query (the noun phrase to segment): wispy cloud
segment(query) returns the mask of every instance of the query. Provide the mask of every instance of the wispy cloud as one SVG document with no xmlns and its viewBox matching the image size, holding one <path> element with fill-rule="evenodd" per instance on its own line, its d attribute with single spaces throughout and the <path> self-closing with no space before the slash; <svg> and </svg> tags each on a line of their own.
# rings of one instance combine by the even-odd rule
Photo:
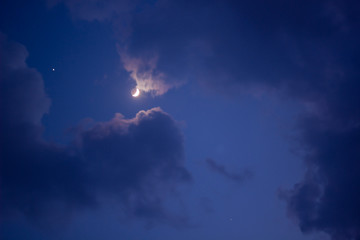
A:
<svg viewBox="0 0 360 240">
<path fill-rule="evenodd" d="M 220 174 L 233 181 L 241 183 L 253 176 L 253 174 L 250 170 L 246 169 L 244 170 L 240 173 L 232 173 L 227 170 L 224 165 L 219 164 L 214 161 L 213 159 L 209 158 L 208 158 L 205 160 L 210 169 Z"/>
<path fill-rule="evenodd" d="M 154 54 L 150 57 L 133 57 L 128 54 L 123 50 L 120 50 L 120 47 L 118 47 L 118 51 L 122 62 L 125 69 L 129 72 L 131 77 L 136 83 L 136 88 L 144 92 L 149 92 L 155 96 L 162 95 L 168 91 L 171 88 L 176 86 L 176 84 L 171 84 L 166 81 L 166 74 L 158 70 L 157 69 L 158 55 Z"/>
</svg>

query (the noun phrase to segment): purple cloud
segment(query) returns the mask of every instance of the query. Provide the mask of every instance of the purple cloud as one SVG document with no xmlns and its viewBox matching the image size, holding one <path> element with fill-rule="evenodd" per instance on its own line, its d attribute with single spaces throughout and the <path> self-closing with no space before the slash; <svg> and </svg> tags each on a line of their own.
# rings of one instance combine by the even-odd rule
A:
<svg viewBox="0 0 360 240">
<path fill-rule="evenodd" d="M 110 121 L 94 123 L 92 127 L 76 129 L 76 136 L 73 143 L 65 146 L 47 142 L 42 138 L 41 116 L 49 110 L 50 102 L 44 91 L 42 76 L 35 70 L 28 67 L 25 62 L 27 55 L 25 47 L 20 44 L 9 41 L 4 35 L 0 35 L 1 63 L 1 123 L 1 159 L 0 164 L 1 212 L 8 217 L 24 216 L 38 220 L 48 219 L 44 222 L 62 218 L 82 209 L 90 209 L 98 206 L 105 201 L 114 200 L 122 206 L 124 216 L 140 218 L 148 222 L 161 222 L 178 226 L 187 225 L 186 217 L 180 214 L 170 213 L 163 206 L 164 198 L 176 190 L 177 185 L 188 182 L 192 179 L 184 164 L 184 155 L 183 136 L 175 121 L 166 113 L 159 108 L 141 111 L 132 119 L 125 119 L 121 114 L 117 114 Z"/>
<path fill-rule="evenodd" d="M 360 6 L 358 1 L 333 1 L 329 0 L 311 1 L 264 1 L 258 0 L 228 1 L 158 1 L 151 3 L 136 2 L 139 11 L 132 11 L 132 5 L 122 1 L 93 1 L 88 4 L 84 1 L 64 0 L 75 18 L 88 20 L 111 21 L 119 40 L 120 49 L 125 49 L 128 60 L 123 62 L 135 81 L 153 79 L 168 87 L 185 80 L 195 80 L 214 92 L 224 94 L 239 94 L 249 91 L 256 94 L 265 92 L 276 93 L 283 97 L 298 101 L 306 106 L 311 106 L 298 120 L 300 133 L 299 141 L 307 153 L 304 159 L 307 164 L 308 170 L 304 179 L 286 194 L 289 211 L 298 221 L 303 232 L 322 231 L 329 233 L 334 240 L 343 239 L 359 239 L 360 214 L 357 212 L 359 199 L 359 137 L 359 77 L 359 60 L 360 25 L 359 12 Z"/>
</svg>

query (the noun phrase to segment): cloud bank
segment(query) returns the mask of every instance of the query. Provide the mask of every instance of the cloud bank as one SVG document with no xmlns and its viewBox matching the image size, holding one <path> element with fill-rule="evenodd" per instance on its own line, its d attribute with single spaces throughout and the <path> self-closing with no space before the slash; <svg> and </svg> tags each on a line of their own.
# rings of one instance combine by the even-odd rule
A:
<svg viewBox="0 0 360 240">
<path fill-rule="evenodd" d="M 285 99 L 297 100 L 309 109 L 298 119 L 299 146 L 307 151 L 304 157 L 308 170 L 304 179 L 286 194 L 290 213 L 296 218 L 303 232 L 309 232 L 314 230 L 328 232 L 334 240 L 360 239 L 360 214 L 356 211 L 359 200 L 359 154 L 359 100 L 360 33 L 359 2 L 354 0 L 342 1 L 323 0 L 317 1 L 263 1 L 259 0 L 229 1 L 171 1 L 162 0 L 151 3 L 137 2 L 137 11 L 129 10 L 129 28 L 123 34 L 126 38 L 125 45 L 129 56 L 142 59 L 134 68 L 128 67 L 135 80 L 138 72 L 148 74 L 157 71 L 163 73 L 162 81 L 172 84 L 170 80 L 178 79 L 195 80 L 217 93 L 237 95 L 249 91 L 256 94 L 267 92 L 276 93 Z M 144 54 L 150 51 L 157 54 L 156 68 L 143 59 Z M 120 10 L 122 2 L 104 1 L 103 4 Z M 66 4 L 75 15 L 82 16 L 73 9 L 76 1 L 66 0 Z M 119 26 L 116 14 L 113 9 L 109 15 L 115 26 Z M 78 8 L 78 11 L 88 12 L 88 7 Z M 105 19 L 97 14 L 91 14 L 98 20 Z M 139 71 L 135 69 L 144 66 L 149 70 Z M 102 12 L 101 8 L 93 8 Z"/>
<path fill-rule="evenodd" d="M 184 155 L 183 136 L 176 123 L 170 116 L 159 108 L 141 111 L 132 119 L 127 119 L 117 113 L 114 118 L 106 122 L 95 123 L 90 127 L 79 127 L 76 131 L 76 135 L 72 144 L 65 146 L 43 140 L 41 118 L 49 110 L 50 102 L 44 91 L 43 80 L 37 71 L 28 67 L 25 61 L 28 54 L 24 46 L 8 40 L 2 33 L 0 39 L 1 99 L 0 105 L 1 115 L 1 158 L 0 165 L 1 210 L 3 217 L 12 217 L 23 216 L 37 220 L 48 219 L 59 219 L 79 210 L 97 207 L 104 201 L 116 201 L 122 206 L 124 216 L 140 218 L 148 222 L 161 222 L 178 226 L 186 224 L 186 217 L 167 212 L 163 205 L 164 198 L 176 190 L 177 185 L 191 181 L 191 177 L 184 165 Z"/>
</svg>

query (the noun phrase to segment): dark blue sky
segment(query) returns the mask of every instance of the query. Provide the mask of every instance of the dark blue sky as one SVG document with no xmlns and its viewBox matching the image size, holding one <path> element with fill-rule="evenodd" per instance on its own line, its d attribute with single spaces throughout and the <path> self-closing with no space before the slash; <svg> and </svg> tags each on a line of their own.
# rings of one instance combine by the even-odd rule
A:
<svg viewBox="0 0 360 240">
<path fill-rule="evenodd" d="M 79 239 L 175 240 L 222 239 L 360 240 L 360 234 L 360 69 L 360 4 L 355 1 L 265 1 L 259 0 L 229 1 L 59 0 L 11 1 L 3 0 L 0 5 L 0 114 L 1 118 L 0 199 L 0 239 L 72 240 Z M 130 95 L 134 88 L 140 89 L 140 96 L 135 98 Z"/>
</svg>

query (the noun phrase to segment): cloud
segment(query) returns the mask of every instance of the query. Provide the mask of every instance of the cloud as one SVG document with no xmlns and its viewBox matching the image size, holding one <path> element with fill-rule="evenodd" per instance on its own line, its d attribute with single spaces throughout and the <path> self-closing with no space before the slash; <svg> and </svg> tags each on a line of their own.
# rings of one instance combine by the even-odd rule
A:
<svg viewBox="0 0 360 240">
<path fill-rule="evenodd" d="M 329 0 L 311 1 L 237 1 L 200 1 L 159 1 L 145 6 L 141 2 L 137 3 L 141 11 L 131 13 L 131 34 L 127 34 L 125 43 L 128 55 L 135 59 L 141 58 L 139 66 L 143 66 L 163 74 L 162 81 L 195 80 L 207 88 L 217 93 L 237 95 L 248 91 L 253 94 L 266 93 L 275 93 L 286 99 L 297 100 L 308 108 L 298 120 L 300 133 L 299 138 L 300 145 L 307 153 L 304 159 L 307 164 L 308 171 L 304 179 L 288 193 L 289 212 L 299 221 L 301 229 L 305 232 L 313 230 L 324 231 L 330 234 L 333 239 L 359 239 L 359 213 L 339 206 L 354 206 L 358 199 L 358 190 L 355 186 L 360 185 L 358 175 L 358 140 L 357 135 L 359 128 L 359 93 L 360 37 L 358 31 L 360 27 L 359 11 L 360 6 L 358 1 L 333 1 Z M 156 67 L 151 68 L 143 58 L 149 51 L 157 53 Z M 129 72 L 135 72 L 135 68 Z"/>
<path fill-rule="evenodd" d="M 292 2 L 276 8 L 277 1 L 257 7 L 249 3 L 244 8 L 250 11 L 237 14 L 250 23 L 240 26 L 238 32 L 222 35 L 221 39 L 222 45 L 213 45 L 215 57 L 206 58 L 210 70 L 202 80 L 205 86 L 216 91 L 238 94 L 254 87 L 266 92 L 277 93 L 286 99 L 296 100 L 308 107 L 299 117 L 297 124 L 297 143 L 303 152 L 307 170 L 303 180 L 287 191 L 283 191 L 282 195 L 287 202 L 289 215 L 298 222 L 300 229 L 305 233 L 320 231 L 328 233 L 333 240 L 360 239 L 360 213 L 356 211 L 360 198 L 360 177 L 359 171 L 360 154 L 359 150 L 360 136 L 360 103 L 359 86 L 360 73 L 359 69 L 360 57 L 359 44 L 360 36 L 357 30 L 360 26 L 359 16 L 355 13 L 360 9 L 358 2 L 335 3 L 330 1 L 310 2 L 301 3 L 298 9 L 292 9 L 297 5 Z M 235 15 L 231 16 L 233 24 L 240 24 Z M 338 22 L 339 14 L 342 20 Z"/>
<path fill-rule="evenodd" d="M 187 81 L 197 81 L 210 89 L 227 94 L 242 91 L 282 91 L 289 95 L 300 97 L 305 94 L 317 98 L 322 89 L 329 87 L 340 78 L 343 70 L 336 62 L 337 55 L 332 51 L 333 43 L 320 40 L 355 30 L 351 25 L 351 19 L 357 16 L 353 12 L 348 16 L 349 4 L 341 4 L 326 0 L 314 2 L 309 1 L 296 4 L 277 0 L 268 3 L 263 1 L 243 1 L 239 2 L 227 1 L 197 1 L 190 3 L 186 1 L 136 1 L 132 2 L 108 0 L 104 1 L 90 1 L 60 0 L 55 2 L 63 2 L 70 10 L 74 18 L 92 21 L 96 20 L 111 23 L 118 38 L 118 51 L 124 67 L 130 73 L 131 77 L 143 91 L 151 90 L 157 95 L 164 94 L 168 89 L 176 87 Z"/>
<path fill-rule="evenodd" d="M 279 1 L 252 1 L 230 2 L 198 1 L 191 4 L 165 1 L 145 13 L 134 18 L 132 41 L 129 45 L 129 51 L 135 53 L 149 49 L 156 49 L 159 55 L 158 66 L 167 75 L 177 75 L 173 69 L 177 67 L 179 76 L 190 76 L 207 88 L 217 93 L 234 95 L 249 91 L 257 94 L 258 92 L 275 93 L 284 99 L 296 100 L 308 108 L 298 119 L 299 146 L 307 153 L 304 157 L 308 170 L 303 180 L 288 192 L 287 200 L 289 213 L 296 217 L 302 232 L 321 231 L 328 233 L 333 239 L 359 239 L 359 214 L 354 210 L 359 200 L 359 142 L 358 135 L 360 124 L 359 70 L 360 58 L 359 44 L 360 36 L 358 32 L 360 20 L 358 13 L 360 6 L 356 1 L 337 2 L 331 1 L 307 1 L 299 3 Z M 218 172 L 229 176 L 222 166 L 214 165 Z"/>
<path fill-rule="evenodd" d="M 175 76 L 179 74 L 180 78 L 195 80 L 216 93 L 237 95 L 249 91 L 254 94 L 262 93 L 276 93 L 284 99 L 296 100 L 308 108 L 298 119 L 299 145 L 306 153 L 304 157 L 308 170 L 303 180 L 286 193 L 289 213 L 298 221 L 302 232 L 321 231 L 328 233 L 334 239 L 359 239 L 359 214 L 354 210 L 359 200 L 359 142 L 358 135 L 360 124 L 359 70 L 360 58 L 359 44 L 360 36 L 358 32 L 360 20 L 358 13 L 360 6 L 356 1 L 337 2 L 325 0 L 316 2 L 308 1 L 298 3 L 279 1 L 243 1 L 239 2 L 227 1 L 198 1 L 190 3 L 160 1 L 152 8 L 134 16 L 132 22 L 132 34 L 129 39 L 128 50 L 131 54 L 139 54 L 155 48 L 158 55 L 157 68 L 167 76 Z M 230 176 L 221 166 L 215 165 L 218 172 Z"/>
<path fill-rule="evenodd" d="M 162 72 L 156 71 L 158 58 L 156 55 L 151 57 L 148 59 L 131 57 L 123 51 L 119 50 L 122 62 L 125 69 L 129 72 L 131 77 L 136 83 L 136 88 L 144 92 L 149 92 L 156 96 L 161 95 L 165 93 L 171 88 L 175 86 L 174 84 L 171 84 L 166 81 L 166 75 Z"/>
<path fill-rule="evenodd" d="M 359 227 L 360 217 L 356 209 L 360 200 L 360 185 L 359 168 L 360 150 L 359 146 L 360 140 L 360 130 L 358 104 L 360 98 L 356 95 L 352 95 L 350 91 L 346 91 L 337 99 L 340 106 L 346 106 L 346 102 L 351 99 L 357 102 L 347 109 L 339 109 L 341 112 L 331 109 L 333 115 L 319 116 L 310 115 L 305 117 L 300 121 L 302 133 L 300 139 L 301 145 L 306 151 L 305 159 L 308 167 L 304 180 L 297 184 L 290 190 L 282 190 L 280 196 L 287 201 L 289 214 L 297 220 L 302 231 L 307 232 L 318 230 L 326 232 L 330 234 L 334 240 L 351 239 L 360 239 L 360 231 Z M 352 86 L 358 90 L 358 84 Z"/>
<path fill-rule="evenodd" d="M 206 61 L 210 69 L 202 80 L 207 87 L 217 92 L 222 91 L 228 93 L 239 94 L 254 86 L 268 92 L 275 92 L 284 97 L 294 99 L 307 106 L 313 106 L 302 113 L 297 122 L 298 138 L 297 144 L 302 150 L 307 168 L 305 178 L 290 190 L 282 192 L 282 196 L 286 199 L 289 213 L 298 223 L 302 232 L 322 231 L 328 233 L 333 240 L 352 239 L 360 239 L 360 214 L 356 211 L 360 196 L 359 162 L 360 158 L 359 146 L 360 140 L 360 103 L 359 86 L 360 72 L 358 67 L 360 62 L 359 47 L 360 36 L 357 31 L 360 21 L 356 13 L 360 8 L 359 4 L 353 1 L 339 4 L 328 1 L 303 3 L 297 11 L 285 3 L 280 13 L 276 8 L 276 1 L 269 6 L 256 7 L 251 4 L 247 5 L 252 11 L 238 15 L 247 20 L 252 25 L 240 25 L 238 34 L 231 32 L 219 37 L 223 45 L 212 45 L 214 57 L 208 57 Z M 229 24 L 241 23 L 230 13 L 229 17 L 233 20 Z M 336 20 L 341 12 L 341 23 Z M 332 9 L 329 13 L 329 3 Z M 235 31 L 230 24 L 229 28 Z"/>
<path fill-rule="evenodd" d="M 24 46 L 18 43 L 8 41 L 6 36 L 0 32 L 0 52 L 1 62 L 0 66 L 1 76 L 1 90 L 2 101 L 0 106 L 1 120 L 7 124 L 17 123 L 15 124 L 23 123 L 39 125 L 43 115 L 48 112 L 51 102 L 45 93 L 43 81 L 41 75 L 34 69 L 28 67 L 25 61 L 28 56 L 28 53 Z"/>
<path fill-rule="evenodd" d="M 1 211 L 3 216 L 10 217 L 25 216 L 33 221 L 56 221 L 80 210 L 89 209 L 99 206 L 106 201 L 118 202 L 122 207 L 124 216 L 142 219 L 148 222 L 161 222 L 177 226 L 186 225 L 186 217 L 180 214 L 171 213 L 162 205 L 167 196 L 174 192 L 179 184 L 191 182 L 191 177 L 184 165 L 184 155 L 183 136 L 176 123 L 170 116 L 159 108 L 139 112 L 134 118 L 128 119 L 119 114 L 109 121 L 93 123 L 91 127 L 80 127 L 75 130 L 76 134 L 73 143 L 64 146 L 42 140 L 41 116 L 48 111 L 50 101 L 44 92 L 43 80 L 37 71 L 28 67 L 25 62 L 27 53 L 23 45 L 9 41 L 2 33 L 1 38 L 1 93 L 1 136 L 1 158 L 0 165 Z"/>
<path fill-rule="evenodd" d="M 230 173 L 224 166 L 217 163 L 212 159 L 210 158 L 208 158 L 205 160 L 210 169 L 222 175 L 231 180 L 236 182 L 241 183 L 250 178 L 253 174 L 249 170 L 245 170 L 241 173 Z"/>
<path fill-rule="evenodd" d="M 183 84 L 184 80 L 175 77 L 165 73 L 158 66 L 159 55 L 156 49 L 152 48 L 144 52 L 137 52 L 129 51 L 129 46 L 132 41 L 133 25 L 134 17 L 136 14 L 136 9 L 148 9 L 151 4 L 146 1 L 108 0 L 103 1 L 93 0 L 89 1 L 79 0 L 46 0 L 50 8 L 61 3 L 66 5 L 70 11 L 73 18 L 82 20 L 91 21 L 110 22 L 113 26 L 114 32 L 118 41 L 117 46 L 119 55 L 122 63 L 125 70 L 129 72 L 131 79 L 135 81 L 137 88 L 144 92 L 149 92 L 154 96 L 164 95 L 169 89 L 174 88 Z"/>
</svg>

